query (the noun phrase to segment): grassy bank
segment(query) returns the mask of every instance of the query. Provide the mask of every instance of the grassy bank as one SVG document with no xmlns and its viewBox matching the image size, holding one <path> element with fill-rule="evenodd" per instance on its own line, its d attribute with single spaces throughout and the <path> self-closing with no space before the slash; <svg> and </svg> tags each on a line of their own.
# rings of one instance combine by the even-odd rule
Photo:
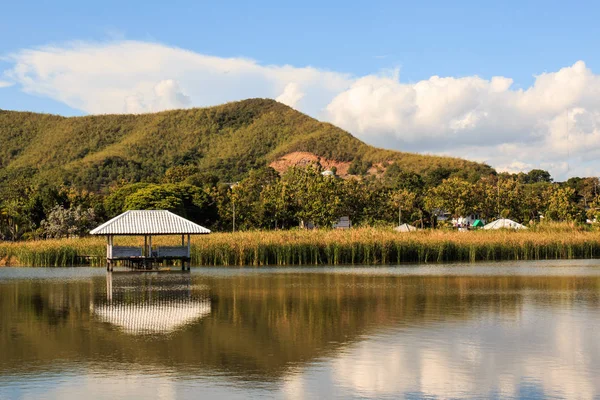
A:
<svg viewBox="0 0 600 400">
<path fill-rule="evenodd" d="M 401 234 L 387 229 L 363 228 L 346 231 L 286 231 L 219 233 L 193 238 L 192 265 L 221 266 L 301 265 L 381 265 L 407 262 L 422 263 L 431 262 L 517 260 L 567 259 L 600 257 L 600 232 L 583 230 L 566 226 L 561 226 L 553 228 L 523 231 L 491 231 L 463 232 L 427 231 Z M 44 266 L 48 267 L 77 265 L 87 260 L 91 265 L 104 266 L 105 242 L 103 238 L 84 238 L 10 243 L 0 242 L 0 265 Z M 140 245 L 142 238 L 118 238 L 116 245 Z M 158 238 L 154 241 L 157 245 L 170 243 L 175 244 L 178 239 Z"/>
</svg>

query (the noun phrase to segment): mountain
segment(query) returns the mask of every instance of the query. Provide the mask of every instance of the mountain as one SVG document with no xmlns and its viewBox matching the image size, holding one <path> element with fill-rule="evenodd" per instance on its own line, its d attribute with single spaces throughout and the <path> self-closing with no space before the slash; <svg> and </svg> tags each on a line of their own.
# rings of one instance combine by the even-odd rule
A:
<svg viewBox="0 0 600 400">
<path fill-rule="evenodd" d="M 355 159 L 373 166 L 371 173 L 381 172 L 390 162 L 394 162 L 403 170 L 421 173 L 442 168 L 463 173 L 484 174 L 494 172 L 489 166 L 456 158 L 421 155 L 374 148 L 357 139 L 347 132 L 328 123 L 321 122 L 273 100 L 263 99 L 250 99 L 213 107 L 176 110 L 140 115 L 99 115 L 80 117 L 65 117 L 27 112 L 0 111 L 0 179 L 7 181 L 29 179 L 95 190 L 120 182 L 141 181 L 160 181 L 168 168 L 178 165 L 195 165 L 201 172 L 214 175 L 225 181 L 239 180 L 254 168 L 271 165 L 280 170 L 307 159 L 321 159 L 324 165 L 338 165 L 346 169 Z"/>
</svg>

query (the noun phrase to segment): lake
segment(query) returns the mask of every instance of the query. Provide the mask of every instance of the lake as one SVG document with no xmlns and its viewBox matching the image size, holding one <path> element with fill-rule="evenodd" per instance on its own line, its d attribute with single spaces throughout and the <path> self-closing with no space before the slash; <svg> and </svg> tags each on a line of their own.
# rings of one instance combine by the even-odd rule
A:
<svg viewBox="0 0 600 400">
<path fill-rule="evenodd" d="M 101 268 L 0 268 L 0 399 L 90 399 L 302 398 L 600 398 L 600 261 L 593 260 L 347 268 L 193 268 L 191 273 L 107 273 Z"/>
</svg>

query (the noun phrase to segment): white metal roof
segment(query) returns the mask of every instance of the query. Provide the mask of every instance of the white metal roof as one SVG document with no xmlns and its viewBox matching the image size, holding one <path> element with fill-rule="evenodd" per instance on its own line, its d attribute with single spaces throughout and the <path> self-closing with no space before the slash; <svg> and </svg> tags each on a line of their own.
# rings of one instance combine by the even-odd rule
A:
<svg viewBox="0 0 600 400">
<path fill-rule="evenodd" d="M 207 234 L 211 232 L 210 230 L 165 210 L 130 210 L 108 221 L 91 231 L 90 234 L 95 235 L 163 235 L 196 234 Z"/>
<path fill-rule="evenodd" d="M 409 232 L 417 231 L 417 228 L 409 224 L 405 223 L 394 228 L 395 231 L 404 233 Z"/>
<path fill-rule="evenodd" d="M 211 310 L 211 305 L 209 300 L 201 301 L 185 301 L 151 304 L 113 304 L 101 305 L 96 307 L 92 306 L 93 312 L 97 315 L 104 321 L 118 326 L 125 332 L 131 334 L 156 333 L 169 333 L 186 325 L 191 323 L 200 318 L 210 314 Z"/>
<path fill-rule="evenodd" d="M 523 225 L 509 219 L 499 219 L 490 223 L 489 223 L 482 228 L 486 230 L 495 229 L 527 229 L 527 227 Z"/>
</svg>

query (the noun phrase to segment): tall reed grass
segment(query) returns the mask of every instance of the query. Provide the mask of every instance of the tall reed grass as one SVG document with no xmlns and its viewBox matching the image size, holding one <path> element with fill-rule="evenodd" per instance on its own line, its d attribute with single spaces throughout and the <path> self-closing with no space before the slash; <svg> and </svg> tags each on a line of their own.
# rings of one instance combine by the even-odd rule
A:
<svg viewBox="0 0 600 400">
<path fill-rule="evenodd" d="M 278 231 L 257 231 L 230 233 L 217 233 L 192 238 L 192 265 L 203 266 L 237 266 L 384 265 L 404 263 L 466 262 L 504 260 L 585 259 L 600 257 L 600 232 L 583 230 L 576 227 L 569 228 L 562 225 L 554 229 L 542 229 L 522 231 L 485 231 L 461 232 L 436 230 L 406 233 L 398 233 L 391 230 L 378 228 L 361 228 L 344 231 L 306 230 Z M 84 238 L 10 243 L 0 241 L 0 262 L 6 265 L 41 266 L 49 267 L 78 265 L 87 260 L 94 266 L 104 266 L 105 242 L 103 238 Z M 141 245 L 142 238 L 118 238 L 116 244 L 129 245 Z M 154 244 L 176 244 L 179 238 L 155 238 Z"/>
</svg>

